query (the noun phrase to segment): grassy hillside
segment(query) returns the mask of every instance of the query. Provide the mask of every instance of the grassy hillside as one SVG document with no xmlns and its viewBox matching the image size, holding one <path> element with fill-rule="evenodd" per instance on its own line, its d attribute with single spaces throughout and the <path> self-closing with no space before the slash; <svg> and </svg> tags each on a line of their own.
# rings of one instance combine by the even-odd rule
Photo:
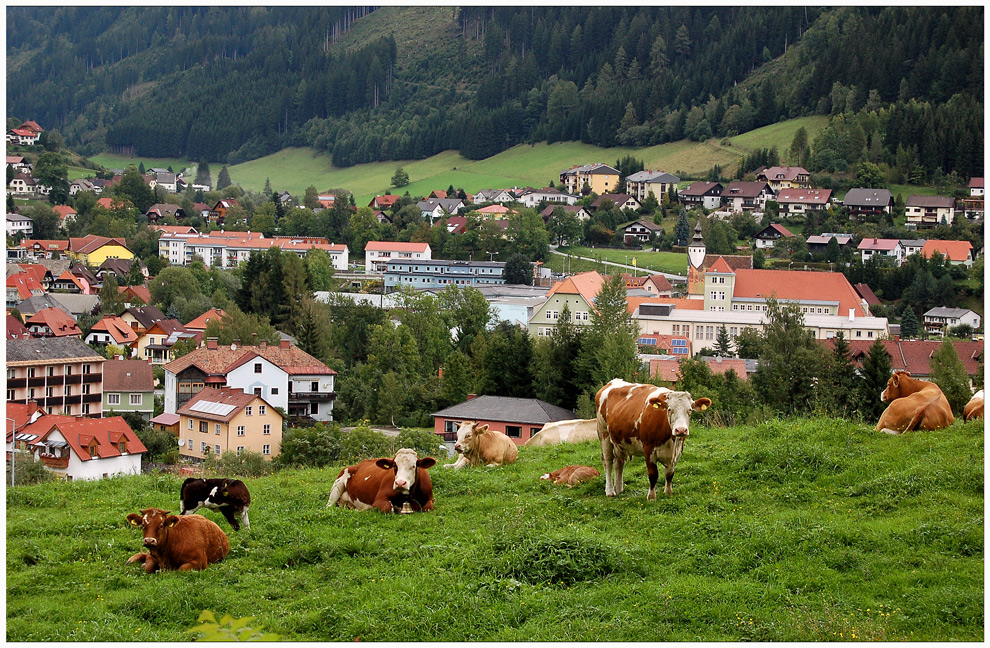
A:
<svg viewBox="0 0 990 648">
<path fill-rule="evenodd" d="M 772 125 L 729 139 L 726 146 L 712 139 L 702 144 L 685 140 L 647 148 L 602 148 L 579 142 L 563 142 L 551 144 L 519 145 L 492 157 L 478 161 L 467 160 L 454 151 L 447 151 L 423 160 L 393 161 L 359 165 L 347 168 L 334 168 L 329 157 L 309 148 L 289 148 L 272 155 L 229 167 L 232 181 L 248 189 L 260 191 L 268 178 L 273 188 L 301 196 L 307 187 L 314 186 L 319 190 L 342 188 L 353 191 L 357 205 L 367 204 L 374 195 L 386 192 L 396 168 L 401 165 L 409 174 L 411 184 L 399 190 L 414 195 L 426 195 L 434 189 L 446 189 L 450 184 L 472 193 L 482 189 L 518 186 L 546 187 L 552 180 L 557 185 L 560 171 L 574 165 L 595 162 L 613 163 L 628 154 L 642 160 L 647 168 L 663 169 L 679 175 L 700 176 L 718 163 L 726 173 L 745 155 L 756 149 L 775 146 L 783 153 L 788 149 L 797 129 L 804 125 L 811 139 L 827 122 L 826 117 L 806 117 Z M 90 159 L 107 167 L 119 168 L 144 162 L 146 168 L 196 166 L 193 161 L 172 159 L 150 159 L 103 154 Z M 211 173 L 215 181 L 222 165 L 211 164 Z"/>
<path fill-rule="evenodd" d="M 982 422 L 955 425 L 945 431 L 892 437 L 843 420 L 783 420 L 723 430 L 694 425 L 674 481 L 674 495 L 647 503 L 644 461 L 633 460 L 626 472 L 626 491 L 614 499 L 604 497 L 602 479 L 571 489 L 538 481 L 539 474 L 573 463 L 600 467 L 597 443 L 521 450 L 517 464 L 497 469 L 432 470 L 437 510 L 428 514 L 392 516 L 324 508 L 338 468 L 286 472 L 247 481 L 252 494 L 251 530 L 233 533 L 229 558 L 201 572 L 150 574 L 124 561 L 140 548 L 140 533 L 125 522 L 125 515 L 150 506 L 177 509 L 178 477 L 148 475 L 97 482 L 58 483 L 7 489 L 7 641 L 183 641 L 202 610 L 254 618 L 250 625 L 289 640 L 366 641 L 805 641 L 846 640 L 981 641 L 984 636 L 984 450 Z M 206 514 L 230 531 L 220 515 Z"/>
</svg>

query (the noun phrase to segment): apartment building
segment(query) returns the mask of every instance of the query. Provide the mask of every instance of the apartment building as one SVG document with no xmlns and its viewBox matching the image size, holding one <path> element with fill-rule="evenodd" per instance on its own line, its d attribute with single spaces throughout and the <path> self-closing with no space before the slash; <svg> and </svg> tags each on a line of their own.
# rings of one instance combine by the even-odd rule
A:
<svg viewBox="0 0 990 648">
<path fill-rule="evenodd" d="M 40 338 L 7 340 L 7 403 L 26 403 L 34 401 L 47 412 L 75 416 L 100 416 L 102 411 L 103 367 L 106 359 L 97 354 L 78 338 L 64 337 L 60 338 Z"/>
<path fill-rule="evenodd" d="M 267 461 L 279 453 L 282 436 L 283 416 L 277 409 L 258 395 L 247 393 L 235 388 L 204 388 L 178 409 L 179 423 L 179 456 L 199 462 L 209 454 L 219 456 L 228 451 L 234 451 L 239 455 L 246 451 L 260 453 Z"/>
</svg>

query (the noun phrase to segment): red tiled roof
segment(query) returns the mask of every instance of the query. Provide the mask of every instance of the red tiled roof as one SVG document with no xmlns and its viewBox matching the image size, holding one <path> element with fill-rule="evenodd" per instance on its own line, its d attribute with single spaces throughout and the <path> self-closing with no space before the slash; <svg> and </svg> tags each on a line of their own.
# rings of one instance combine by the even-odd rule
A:
<svg viewBox="0 0 990 648">
<path fill-rule="evenodd" d="M 25 299 L 29 298 L 37 292 L 44 292 L 43 286 L 35 277 L 25 271 L 8 276 L 6 282 L 7 287 L 16 287 L 20 298 Z"/>
<path fill-rule="evenodd" d="M 857 283 L 853 287 L 859 295 L 870 305 L 880 304 L 880 301 L 870 287 L 865 283 Z"/>
<path fill-rule="evenodd" d="M 826 205 L 832 197 L 832 189 L 813 189 L 791 188 L 786 188 L 781 190 L 776 199 L 777 203 L 795 203 L 817 205 Z"/>
<path fill-rule="evenodd" d="M 857 249 L 862 250 L 894 250 L 899 243 L 899 239 L 890 239 L 864 238 L 859 244 Z"/>
<path fill-rule="evenodd" d="M 679 375 L 679 361 L 675 359 L 664 359 L 654 358 L 649 360 L 649 370 L 650 376 L 666 382 L 676 382 Z"/>
<path fill-rule="evenodd" d="M 133 286 L 118 286 L 118 292 L 127 296 L 140 298 L 143 303 L 148 304 L 151 302 L 151 297 L 149 288 L 145 285 L 137 285 Z"/>
<path fill-rule="evenodd" d="M 973 177 L 970 181 L 968 186 L 971 188 L 984 188 L 984 177 Z"/>
<path fill-rule="evenodd" d="M 78 238 L 69 238 L 69 250 L 77 253 L 86 254 L 94 251 L 106 245 L 118 245 L 126 248 L 126 243 L 123 239 L 111 238 L 91 234 L 84 237 Z"/>
<path fill-rule="evenodd" d="M 256 357 L 260 356 L 290 374 L 336 374 L 336 372 L 295 345 L 283 350 L 280 346 L 267 346 L 242 345 L 232 349 L 228 346 L 221 345 L 214 349 L 201 347 L 165 365 L 167 371 L 177 374 L 191 366 L 195 366 L 208 375 L 222 375 Z"/>
<path fill-rule="evenodd" d="M 890 355 L 893 370 L 905 370 L 917 377 L 930 376 L 930 360 L 942 342 L 938 341 L 910 340 L 895 339 L 880 340 Z M 983 341 L 960 341 L 952 343 L 969 376 L 975 376 L 983 373 L 980 361 L 983 356 L 984 346 Z M 859 366 L 868 354 L 873 341 L 847 340 L 853 361 Z M 830 349 L 834 348 L 834 340 L 819 340 Z"/>
<path fill-rule="evenodd" d="M 38 437 L 40 438 L 30 443 L 35 446 L 41 445 L 54 429 L 58 430 L 76 455 L 83 461 L 99 458 L 106 458 L 122 456 L 117 444 L 122 440 L 125 440 L 127 454 L 137 454 L 147 452 L 147 449 L 121 416 L 96 419 L 77 417 L 51 416 L 43 417 L 33 425 L 37 425 L 46 419 L 58 419 L 45 426 L 49 429 Z M 97 456 L 91 455 L 88 451 L 93 441 L 96 445 Z"/>
<path fill-rule="evenodd" d="M 22 239 L 20 245 L 22 248 L 31 249 L 35 249 L 53 251 L 64 251 L 68 249 L 69 244 L 69 240 L 51 240 L 29 239 Z"/>
<path fill-rule="evenodd" d="M 589 305 L 593 306 L 595 298 L 600 290 L 604 280 L 602 276 L 596 271 L 588 271 L 571 276 L 553 285 L 546 294 L 547 297 L 557 293 L 568 294 L 577 294 L 582 296 Z"/>
<path fill-rule="evenodd" d="M 118 344 L 130 344 L 137 341 L 138 335 L 121 317 L 109 315 L 111 316 L 105 316 L 94 324 L 90 331 L 104 332 L 108 333 L 114 340 Z"/>
<path fill-rule="evenodd" d="M 59 215 L 59 217 L 63 220 L 70 214 L 74 216 L 78 213 L 71 207 L 67 205 L 56 205 L 51 208 Z"/>
<path fill-rule="evenodd" d="M 427 243 L 388 242 L 383 241 L 368 241 L 364 250 L 369 251 L 388 251 L 411 252 L 425 252 L 428 247 Z"/>
<path fill-rule="evenodd" d="M 13 423 L 13 432 L 19 431 L 30 423 L 31 418 L 35 413 L 40 411 L 43 416 L 44 412 L 40 410 L 37 403 L 32 401 L 26 404 L 20 403 L 6 403 L 6 416 L 13 420 L 7 421 L 5 425 L 8 443 L 11 439 L 11 423 Z"/>
<path fill-rule="evenodd" d="M 207 325 L 211 319 L 219 319 L 225 316 L 227 314 L 221 309 L 211 309 L 209 310 L 185 325 L 187 329 L 205 330 Z"/>
<path fill-rule="evenodd" d="M 57 308 L 49 307 L 40 310 L 32 316 L 26 322 L 27 326 L 36 325 L 48 327 L 54 337 L 77 336 L 81 335 L 81 330 L 71 316 L 67 314 L 62 310 Z"/>
<path fill-rule="evenodd" d="M 851 308 L 860 316 L 869 316 L 861 305 L 859 296 L 843 274 L 832 272 L 739 269 L 735 272 L 736 278 L 733 293 L 734 298 L 774 297 L 778 299 L 797 300 L 810 300 L 839 301 L 839 313 L 846 316 Z"/>
<path fill-rule="evenodd" d="M 43 283 L 46 275 L 50 273 L 44 265 L 32 263 L 16 264 L 22 271 L 27 273 L 35 278 L 39 283 Z"/>
<path fill-rule="evenodd" d="M 928 240 L 922 248 L 921 253 L 924 258 L 930 258 L 936 250 L 944 257 L 947 257 L 950 261 L 959 262 L 963 262 L 970 259 L 973 250 L 972 244 L 968 241 Z"/>
<path fill-rule="evenodd" d="M 228 422 L 232 419 L 242 410 L 256 399 L 262 400 L 260 396 L 233 388 L 218 388 L 207 387 L 196 394 L 177 410 L 176 414 L 199 418 Z M 198 402 L 216 403 L 224 405 L 231 405 L 235 408 L 224 415 L 194 410 L 193 406 Z"/>
<path fill-rule="evenodd" d="M 708 272 L 721 273 L 730 274 L 734 271 L 729 266 L 725 259 L 720 257 L 705 271 Z"/>
<path fill-rule="evenodd" d="M 6 335 L 7 339 L 20 339 L 24 333 L 28 333 L 28 330 L 21 321 L 12 315 L 7 314 L 6 325 Z"/>
</svg>

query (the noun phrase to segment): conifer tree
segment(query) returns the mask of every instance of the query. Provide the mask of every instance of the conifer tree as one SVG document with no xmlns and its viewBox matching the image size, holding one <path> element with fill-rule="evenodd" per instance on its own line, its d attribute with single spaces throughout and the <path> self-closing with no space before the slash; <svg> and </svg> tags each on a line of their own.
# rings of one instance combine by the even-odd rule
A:
<svg viewBox="0 0 990 648">
<path fill-rule="evenodd" d="M 690 235 L 690 227 L 688 222 L 686 209 L 683 206 L 680 211 L 679 218 L 675 226 L 674 236 L 675 238 L 675 244 L 682 247 L 687 245 Z"/>
<path fill-rule="evenodd" d="M 911 339 L 918 336 L 919 328 L 919 323 L 913 308 L 909 305 L 907 305 L 902 316 L 901 327 L 901 336 L 907 339 Z"/>
<path fill-rule="evenodd" d="M 232 184 L 227 167 L 224 165 L 221 169 L 218 176 L 217 185 L 216 189 L 220 190 L 224 189 L 228 187 Z"/>
<path fill-rule="evenodd" d="M 863 379 L 859 386 L 859 404 L 860 410 L 867 421 L 878 420 L 887 405 L 880 400 L 880 395 L 885 388 L 892 372 L 892 362 L 891 357 L 882 341 L 876 340 L 869 349 L 860 369 L 860 373 Z"/>
<path fill-rule="evenodd" d="M 954 413 L 959 416 L 972 394 L 969 386 L 970 380 L 965 368 L 952 342 L 946 338 L 939 346 L 930 360 L 930 370 L 931 380 L 939 386 L 949 403 Z"/>
<path fill-rule="evenodd" d="M 727 358 L 736 357 L 732 349 L 732 342 L 727 329 L 724 324 L 718 329 L 714 351 L 723 358 Z"/>
</svg>

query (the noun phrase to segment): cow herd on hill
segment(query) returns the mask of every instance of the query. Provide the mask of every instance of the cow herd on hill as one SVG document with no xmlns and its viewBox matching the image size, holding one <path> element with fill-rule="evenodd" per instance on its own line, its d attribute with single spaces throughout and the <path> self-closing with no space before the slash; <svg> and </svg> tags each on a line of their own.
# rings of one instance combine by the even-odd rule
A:
<svg viewBox="0 0 990 648">
<path fill-rule="evenodd" d="M 709 398 L 694 399 L 689 392 L 614 379 L 602 387 L 595 396 L 596 419 L 562 421 L 547 425 L 525 445 L 572 443 L 599 438 L 605 479 L 605 494 L 612 498 L 623 491 L 623 468 L 629 457 L 644 455 L 649 483 L 648 500 L 655 500 L 660 463 L 664 466 L 664 493 L 671 496 L 673 475 L 688 435 L 691 413 L 705 410 L 712 404 Z M 180 516 L 153 507 L 126 516 L 131 525 L 142 527 L 144 551 L 131 556 L 126 563 L 142 562 L 146 571 L 205 569 L 209 564 L 221 561 L 229 552 L 229 539 L 216 523 L 193 513 L 202 507 L 220 511 L 233 529 L 249 528 L 248 511 L 251 499 L 245 483 L 235 479 L 186 479 L 180 491 Z M 433 491 L 428 469 L 437 464 L 433 457 L 419 458 L 414 450 L 406 448 L 398 450 L 393 458 L 368 459 L 342 469 L 333 483 L 327 506 L 401 514 L 432 511 L 434 507 Z M 955 420 L 945 397 L 937 384 L 912 378 L 909 372 L 895 371 L 880 397 L 888 404 L 875 429 L 892 435 L 914 430 L 935 430 L 950 426 Z M 444 468 L 460 469 L 467 466 L 494 467 L 514 463 L 519 453 L 515 443 L 504 434 L 467 420 L 460 424 L 454 448 L 460 457 Z M 596 478 L 601 474 L 591 466 L 569 465 L 539 478 L 570 487 Z M 964 420 L 982 419 L 984 394 L 980 389 L 964 408 Z"/>
</svg>

